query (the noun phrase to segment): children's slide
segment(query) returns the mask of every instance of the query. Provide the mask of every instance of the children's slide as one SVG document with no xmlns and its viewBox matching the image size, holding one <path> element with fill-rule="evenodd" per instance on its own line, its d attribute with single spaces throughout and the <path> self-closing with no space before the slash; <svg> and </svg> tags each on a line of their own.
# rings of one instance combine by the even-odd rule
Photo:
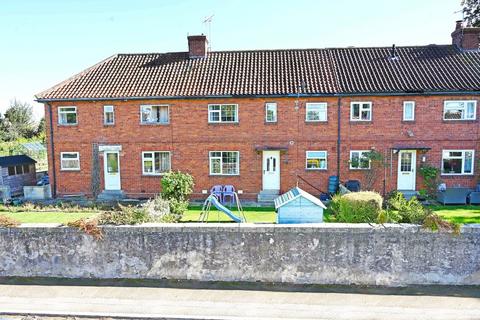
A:
<svg viewBox="0 0 480 320">
<path fill-rule="evenodd" d="M 233 213 L 233 212 L 220 203 L 216 197 L 212 195 L 208 197 L 207 201 L 209 201 L 220 211 L 221 211 L 231 218 L 233 220 L 238 223 L 242 222 L 242 219 L 234 214 Z"/>
</svg>

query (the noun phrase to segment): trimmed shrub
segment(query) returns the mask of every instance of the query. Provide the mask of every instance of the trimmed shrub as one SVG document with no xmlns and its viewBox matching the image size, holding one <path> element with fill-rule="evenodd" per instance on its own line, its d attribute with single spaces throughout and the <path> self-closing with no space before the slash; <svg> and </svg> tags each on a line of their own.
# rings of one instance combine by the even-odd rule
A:
<svg viewBox="0 0 480 320">
<path fill-rule="evenodd" d="M 335 215 L 338 222 L 353 223 L 374 223 L 378 222 L 380 214 L 382 213 L 382 208 L 383 200 L 380 194 L 375 192 L 367 191 L 365 192 L 361 192 L 349 193 L 341 196 L 337 195 L 332 198 L 331 208 Z M 388 216 L 380 216 L 384 219 L 388 218 Z"/>
<path fill-rule="evenodd" d="M 103 233 L 101 229 L 99 228 L 98 224 L 98 220 L 94 219 L 87 219 L 83 218 L 81 219 L 67 223 L 67 226 L 74 228 L 76 228 L 81 231 L 82 231 L 91 236 L 97 240 L 102 240 L 103 238 Z"/>
</svg>

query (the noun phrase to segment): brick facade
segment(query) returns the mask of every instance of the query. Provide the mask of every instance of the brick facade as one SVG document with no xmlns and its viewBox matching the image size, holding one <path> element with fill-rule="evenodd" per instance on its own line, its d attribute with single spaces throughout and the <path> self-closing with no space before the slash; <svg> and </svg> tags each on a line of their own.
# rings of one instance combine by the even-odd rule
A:
<svg viewBox="0 0 480 320">
<path fill-rule="evenodd" d="M 150 100 L 80 101 L 66 103 L 56 102 L 45 104 L 49 147 L 50 177 L 56 176 L 56 190 L 58 196 L 80 193 L 91 196 L 92 144 L 121 145 L 120 161 L 121 189 L 130 197 L 148 197 L 160 191 L 160 176 L 142 176 L 142 151 L 171 151 L 172 169 L 191 173 L 195 179 L 195 198 L 203 197 L 202 190 L 209 189 L 216 184 L 232 184 L 239 190 L 243 190 L 242 199 L 254 199 L 262 189 L 262 152 L 255 149 L 269 147 L 285 149 L 280 155 L 281 193 L 298 184 L 301 188 L 316 194 L 320 193 L 296 176 L 300 176 L 319 189 L 326 191 L 328 187 L 328 176 L 337 174 L 338 103 L 341 110 L 340 135 L 341 139 L 340 160 L 340 180 L 359 179 L 363 184 L 364 172 L 349 169 L 349 150 L 368 150 L 372 148 L 385 155 L 387 166 L 376 182 L 375 189 L 383 193 L 383 179 L 386 192 L 397 188 L 397 155 L 391 148 L 395 146 L 428 147 L 430 151 L 417 151 L 417 169 L 424 157 L 427 163 L 440 167 L 442 149 L 475 149 L 477 158 L 479 147 L 479 120 L 467 121 L 443 121 L 444 100 L 479 100 L 479 96 L 421 96 L 307 97 L 301 97 L 296 110 L 296 98 L 253 98 Z M 240 174 L 236 176 L 210 176 L 208 151 L 240 151 Z M 238 103 L 239 122 L 235 124 L 208 124 L 208 107 L 209 103 Z M 141 104 L 168 104 L 170 108 L 170 125 L 145 125 L 140 123 L 140 108 Z M 355 123 L 350 121 L 350 101 L 370 101 L 373 105 L 372 121 L 367 123 Z M 326 123 L 305 123 L 305 102 L 328 102 L 328 119 Z M 306 150 L 324 150 L 328 152 L 327 170 L 313 171 L 305 170 Z M 73 105 L 77 107 L 78 126 L 58 126 L 57 107 Z M 81 170 L 68 172 L 60 170 L 60 152 L 66 151 L 80 152 Z M 475 186 L 477 179 L 472 175 L 459 176 L 441 176 L 448 185 Z M 276 102 L 278 106 L 278 123 L 265 123 L 265 102 Z M 403 122 L 403 101 L 415 101 L 415 122 Z M 106 127 L 103 123 L 103 105 L 115 105 L 115 125 Z M 50 144 L 49 104 L 52 108 L 54 151 Z M 101 190 L 103 190 L 103 159 L 100 163 Z M 417 170 L 417 190 L 421 188 L 422 182 Z M 52 156 L 56 158 L 54 166 Z"/>
</svg>

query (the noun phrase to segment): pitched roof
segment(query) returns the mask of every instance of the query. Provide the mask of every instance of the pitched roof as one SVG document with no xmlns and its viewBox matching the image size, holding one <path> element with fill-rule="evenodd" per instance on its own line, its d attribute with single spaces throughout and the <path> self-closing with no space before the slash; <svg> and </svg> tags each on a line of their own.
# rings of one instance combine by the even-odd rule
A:
<svg viewBox="0 0 480 320">
<path fill-rule="evenodd" d="M 0 157 L 0 167 L 4 167 L 18 165 L 28 164 L 32 164 L 36 163 L 36 161 L 28 156 L 26 155 L 15 155 L 11 156 L 8 156 Z"/>
<path fill-rule="evenodd" d="M 324 209 L 326 209 L 326 207 L 321 200 L 317 198 L 309 193 L 298 187 L 294 188 L 274 199 L 275 209 L 279 209 L 278 208 L 283 206 L 300 197 L 302 197 L 306 199 L 316 205 L 323 208 Z"/>
<path fill-rule="evenodd" d="M 279 50 L 233 51 L 210 52 L 206 59 L 189 59 L 188 52 L 143 54 L 119 54 L 111 57 L 37 95 L 38 100 L 110 99 L 159 97 L 256 96 L 292 95 L 296 94 L 300 84 L 305 84 L 300 93 L 310 95 L 387 93 L 480 91 L 480 51 L 462 51 L 451 45 L 431 45 L 420 47 L 396 47 L 396 59 L 391 59 L 391 47 Z"/>
</svg>

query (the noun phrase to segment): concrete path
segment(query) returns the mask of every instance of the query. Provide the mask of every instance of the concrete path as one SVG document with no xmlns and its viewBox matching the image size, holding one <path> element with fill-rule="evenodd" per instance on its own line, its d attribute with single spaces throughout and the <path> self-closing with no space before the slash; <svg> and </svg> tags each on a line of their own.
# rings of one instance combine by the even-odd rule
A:
<svg viewBox="0 0 480 320">
<path fill-rule="evenodd" d="M 183 289 L 132 287 L 55 286 L 15 285 L 0 285 L 0 319 L 6 318 L 6 315 L 18 315 L 23 314 L 51 316 L 78 316 L 101 317 L 138 318 L 196 319 L 326 319 L 346 320 L 365 319 L 371 320 L 380 319 L 398 320 L 403 319 L 429 320 L 444 319 L 480 319 L 480 298 L 433 296 L 357 294 L 349 293 L 329 293 L 283 292 L 240 290 Z"/>
</svg>

